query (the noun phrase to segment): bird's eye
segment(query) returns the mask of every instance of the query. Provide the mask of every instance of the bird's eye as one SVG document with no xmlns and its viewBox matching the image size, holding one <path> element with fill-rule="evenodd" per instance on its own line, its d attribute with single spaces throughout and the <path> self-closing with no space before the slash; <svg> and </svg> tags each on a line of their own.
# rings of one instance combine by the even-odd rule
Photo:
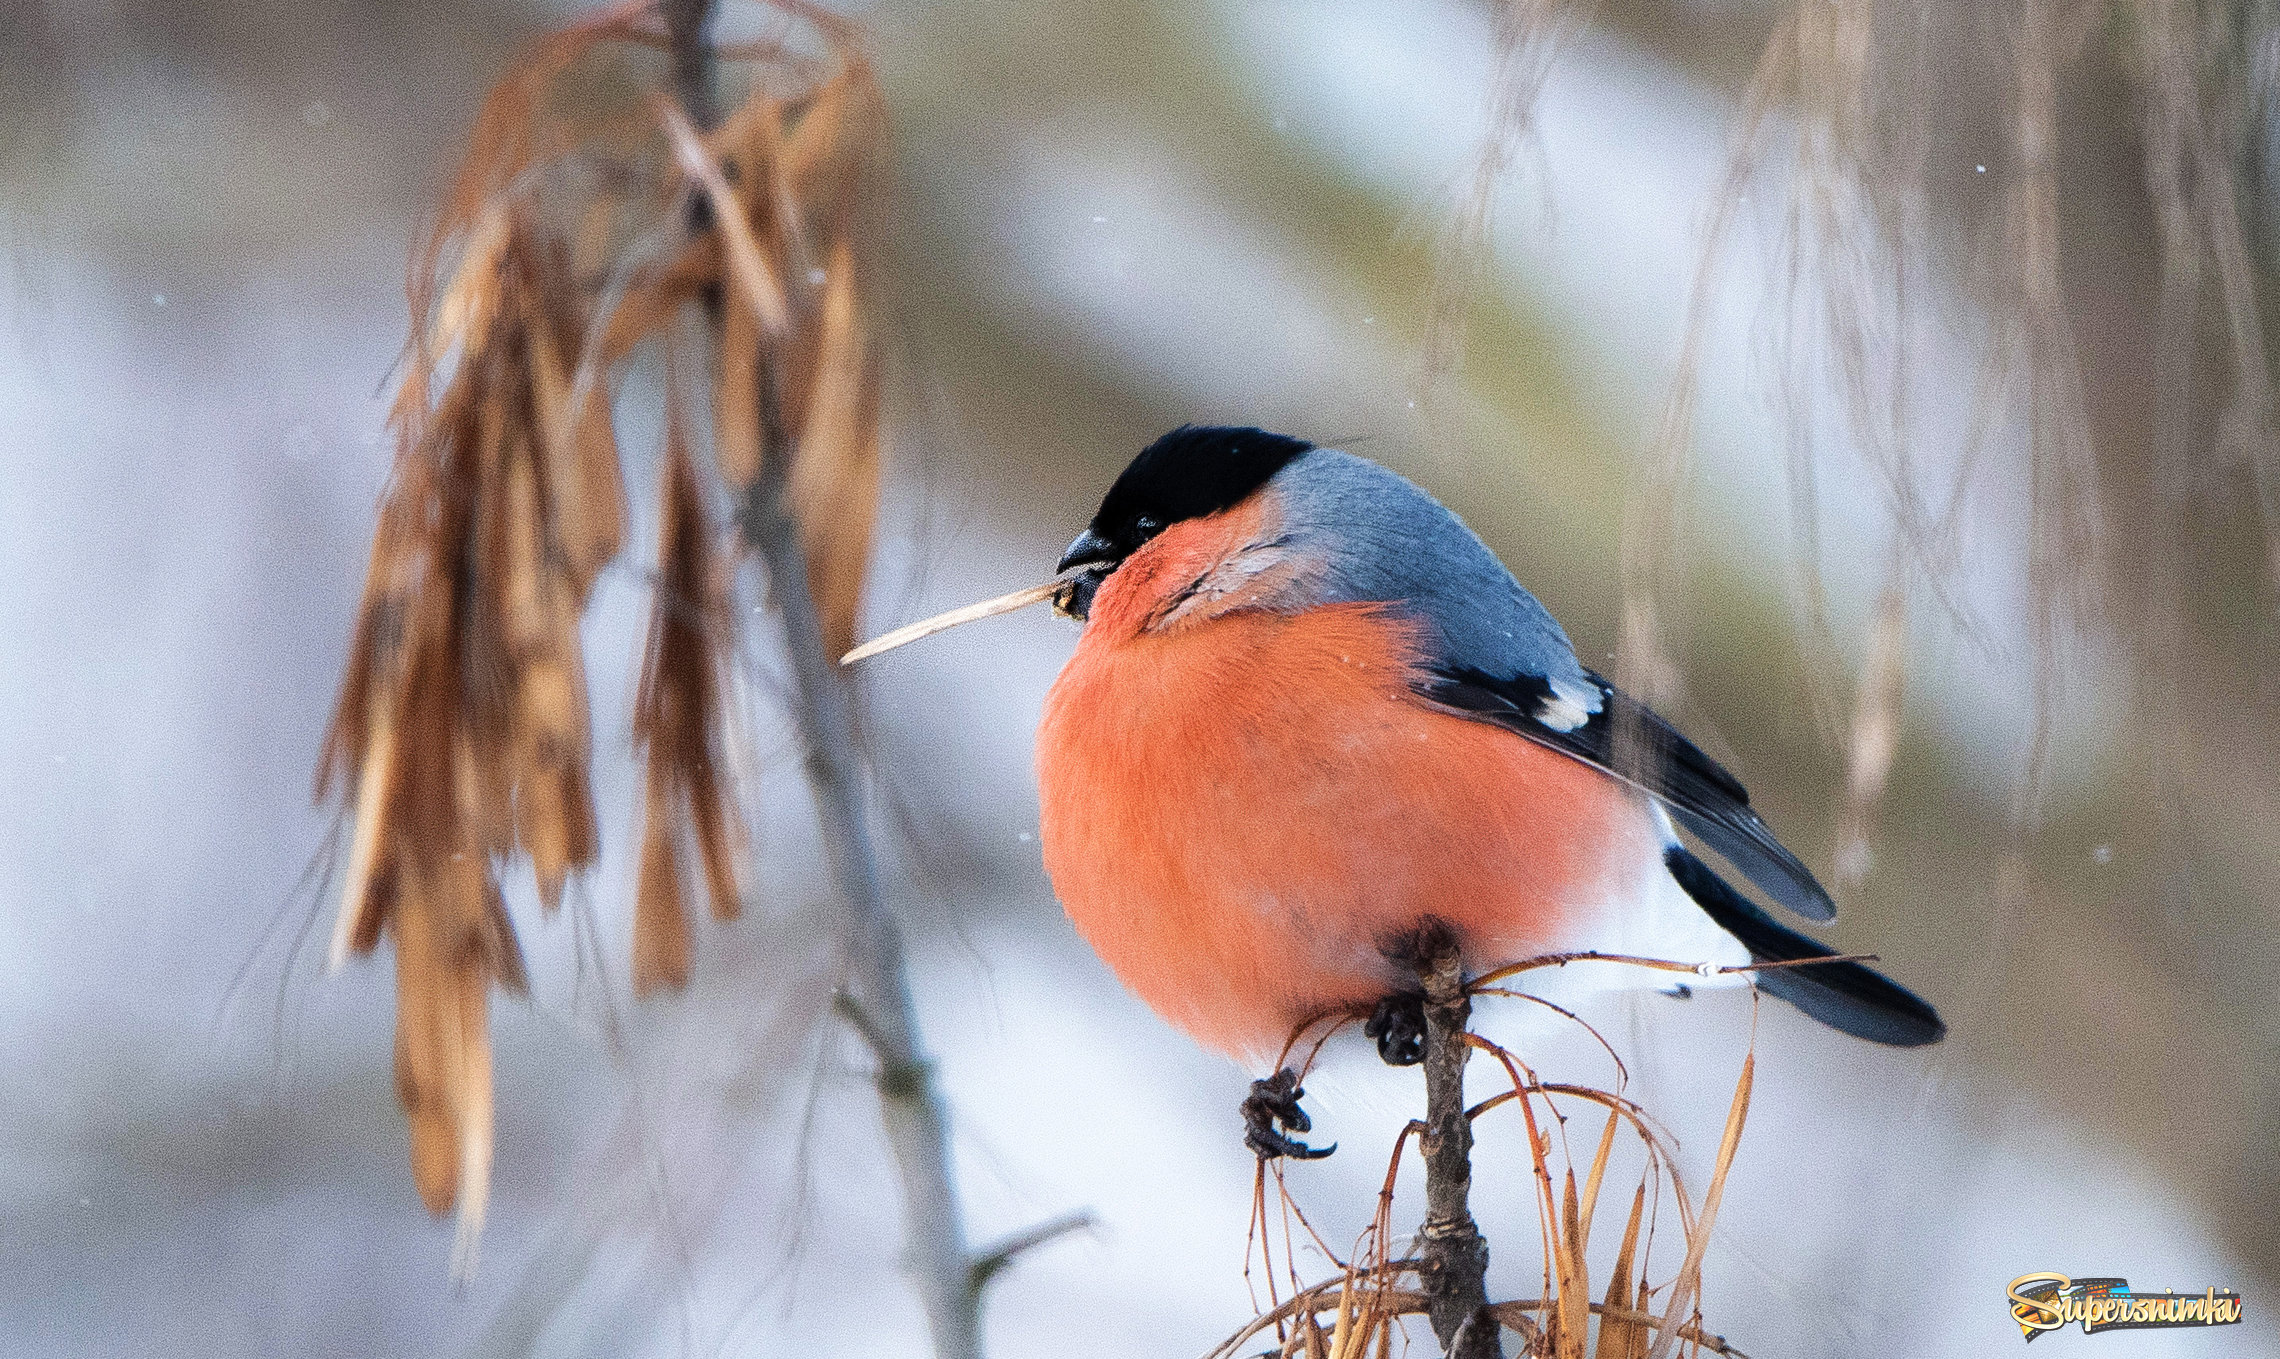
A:
<svg viewBox="0 0 2280 1359">
<path fill-rule="evenodd" d="M 1152 516 L 1143 515 L 1136 519 L 1135 524 L 1136 529 L 1143 535 L 1152 535 L 1160 531 L 1163 527 L 1162 522 Z"/>
</svg>

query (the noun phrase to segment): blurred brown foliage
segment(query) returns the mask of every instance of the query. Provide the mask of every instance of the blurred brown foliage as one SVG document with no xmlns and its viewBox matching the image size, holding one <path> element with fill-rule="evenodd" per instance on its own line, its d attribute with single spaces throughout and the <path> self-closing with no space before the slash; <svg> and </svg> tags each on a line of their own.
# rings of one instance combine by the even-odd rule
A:
<svg viewBox="0 0 2280 1359">
<path fill-rule="evenodd" d="M 829 646 L 842 651 L 852 637 L 878 490 L 879 363 L 871 323 L 872 211 L 884 116 L 868 66 L 844 23 L 791 3 L 771 7 L 814 37 L 815 55 L 774 40 L 719 49 L 745 86 L 740 102 L 710 135 L 699 135 L 665 96 L 668 35 L 658 5 L 628 4 L 544 40 L 493 87 L 449 195 L 410 272 L 411 335 L 394 415 L 398 460 L 381 511 L 348 667 L 319 768 L 318 796 L 342 792 L 353 826 L 332 962 L 394 939 L 399 980 L 395 1078 L 411 1124 L 414 1179 L 431 1210 L 460 1206 L 462 1262 L 483 1221 L 492 1149 L 487 997 L 493 984 L 520 993 L 525 971 L 500 882 L 527 860 L 546 910 L 599 852 L 580 618 L 600 572 L 625 546 L 629 513 L 612 416 L 612 381 L 640 345 L 662 346 L 672 375 L 703 346 L 679 321 L 693 307 L 716 320 L 720 339 L 709 351 L 715 478 L 690 455 L 678 382 L 669 376 L 652 622 L 633 720 L 647 768 L 632 962 L 635 993 L 683 984 L 691 966 L 687 908 L 697 884 L 719 919 L 738 914 L 744 826 L 725 758 L 735 629 L 726 601 L 738 546 L 712 508 L 781 490 L 796 517 Z"/>
</svg>

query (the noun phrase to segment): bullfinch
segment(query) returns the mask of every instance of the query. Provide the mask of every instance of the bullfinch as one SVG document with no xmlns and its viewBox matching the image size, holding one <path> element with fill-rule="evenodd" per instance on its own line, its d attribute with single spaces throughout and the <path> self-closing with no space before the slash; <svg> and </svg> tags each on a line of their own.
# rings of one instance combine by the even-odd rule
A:
<svg viewBox="0 0 2280 1359">
<path fill-rule="evenodd" d="M 1402 946 L 1430 926 L 1454 938 L 1468 976 L 1537 955 L 1596 949 L 1715 964 L 1830 958 L 1831 950 L 1778 922 L 1679 838 L 1681 828 L 1779 907 L 1815 922 L 1834 918 L 1832 898 L 1753 810 L 1743 785 L 1660 717 L 1581 663 L 1561 626 L 1454 514 L 1405 478 L 1362 458 L 1255 428 L 1182 426 L 1149 445 L 1122 472 L 1060 562 L 1059 609 L 1085 623 L 1077 647 L 1048 694 L 1035 746 L 1044 866 L 1069 917 L 1119 977 L 1172 1025 L 1240 1061 L 1271 1057 L 1300 1024 L 1329 1012 L 1375 1010 L 1369 1029 L 1389 1062 L 1418 1059 L 1417 979 Z M 1909 1046 L 1938 1041 L 1945 1026 L 1924 1000 L 1858 962 L 1764 970 L 1757 984 L 1823 1023 L 1873 1043 Z M 1251 1144 L 1266 1154 L 1313 1151 L 1257 1126 Z"/>
</svg>

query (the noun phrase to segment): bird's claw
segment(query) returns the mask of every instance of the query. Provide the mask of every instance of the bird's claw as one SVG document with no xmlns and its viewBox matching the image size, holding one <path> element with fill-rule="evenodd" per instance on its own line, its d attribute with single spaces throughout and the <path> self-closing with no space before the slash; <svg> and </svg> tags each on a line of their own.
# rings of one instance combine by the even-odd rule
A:
<svg viewBox="0 0 2280 1359">
<path fill-rule="evenodd" d="M 1296 1140 L 1284 1132 L 1303 1134 L 1311 1130 L 1311 1120 L 1298 1103 L 1304 1094 L 1296 1072 L 1287 1066 L 1270 1077 L 1253 1080 L 1250 1093 L 1240 1106 L 1245 1125 L 1245 1145 L 1263 1159 L 1286 1157 L 1311 1160 L 1330 1156 L 1337 1144 L 1316 1148 Z"/>
<path fill-rule="evenodd" d="M 1380 1000 L 1364 1026 L 1365 1035 L 1376 1040 L 1381 1059 L 1389 1065 L 1405 1066 L 1418 1064 L 1423 1059 L 1426 1034 L 1423 995 L 1414 991 L 1389 995 Z"/>
</svg>

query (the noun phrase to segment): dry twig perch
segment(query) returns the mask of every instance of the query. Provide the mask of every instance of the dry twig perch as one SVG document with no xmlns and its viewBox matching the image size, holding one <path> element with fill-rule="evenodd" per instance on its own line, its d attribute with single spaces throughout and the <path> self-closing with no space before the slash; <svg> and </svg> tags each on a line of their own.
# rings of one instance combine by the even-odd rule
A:
<svg viewBox="0 0 2280 1359">
<path fill-rule="evenodd" d="M 1502 1359 L 1499 1325 L 1488 1313 L 1485 1280 L 1489 1249 L 1469 1209 L 1473 1132 L 1464 1094 L 1464 1073 L 1471 1050 L 1467 1032 L 1471 1009 L 1456 943 L 1444 932 L 1436 932 L 1427 955 L 1418 959 L 1418 976 L 1425 993 L 1426 1043 L 1423 1063 L 1427 1092 L 1427 1113 L 1420 1147 L 1426 1167 L 1427 1212 L 1421 1233 L 1418 1273 L 1426 1288 L 1432 1328 L 1450 1359 Z"/>
<path fill-rule="evenodd" d="M 1252 1224 L 1252 1249 L 1265 1263 L 1270 1306 L 1211 1353 L 1210 1359 L 1232 1359 L 1255 1335 L 1275 1331 L 1280 1359 L 1352 1359 L 1389 1354 L 1407 1316 L 1426 1316 L 1446 1357 L 1469 1359 L 1502 1354 L 1501 1330 L 1513 1331 L 1529 1359 L 1664 1359 L 1674 1348 L 1732 1356 L 1740 1352 L 1703 1328 L 1699 1305 L 1702 1262 L 1749 1107 L 1755 1056 L 1743 1060 L 1708 1186 L 1697 1206 L 1675 1157 L 1676 1147 L 1636 1102 L 1621 1093 L 1628 1071 L 1602 1035 L 1576 1013 L 1506 985 L 1513 977 L 1548 968 L 1610 964 L 1676 973 L 1751 972 L 1785 965 L 1772 963 L 1716 968 L 1635 956 L 1577 952 L 1526 959 L 1466 981 L 1443 931 L 1427 928 L 1403 951 L 1423 990 L 1427 1118 L 1409 1123 L 1394 1142 L 1375 1214 L 1349 1258 L 1341 1260 L 1291 1198 L 1280 1161 L 1262 1160 Z M 1543 1296 L 1490 1303 L 1484 1286 L 1488 1249 L 1469 1205 L 1474 1122 L 1507 1106 L 1523 1119 L 1544 1251 Z M 1543 1080 L 1511 1052 L 1467 1029 L 1473 998 L 1516 998 L 1548 1009 L 1592 1036 L 1615 1066 L 1615 1089 Z M 1587 1251 L 1601 1202 L 1622 1202 L 1603 1193 L 1618 1137 L 1628 1129 L 1646 1157 L 1611 1266 L 1596 1300 Z M 1413 1136 L 1426 1170 L 1426 1214 L 1413 1257 L 1391 1258 L 1395 1190 Z M 1306 1074 L 1332 1034 L 1365 1016 L 1348 1011 L 1323 1015 L 1294 1031 L 1282 1055 L 1292 1085 Z M 1675 1201 L 1685 1258 L 1673 1277 L 1650 1285 L 1650 1259 L 1666 1181 Z M 1606 1111 L 1587 1173 L 1556 1130 L 1570 1119 L 1576 1101 Z M 1470 1051 L 1492 1057 L 1510 1080 L 1509 1087 L 1467 1106 L 1461 1082 Z M 1302 1286 L 1289 1250 L 1292 1223 L 1338 1265 L 1337 1277 Z M 1270 1220 L 1269 1190 L 1281 1197 L 1285 1243 L 1279 1268 Z M 1287 1300 L 1278 1295 L 1278 1268 L 1293 1291 Z M 1555 1154 L 1569 1162 L 1555 1175 Z"/>
</svg>

